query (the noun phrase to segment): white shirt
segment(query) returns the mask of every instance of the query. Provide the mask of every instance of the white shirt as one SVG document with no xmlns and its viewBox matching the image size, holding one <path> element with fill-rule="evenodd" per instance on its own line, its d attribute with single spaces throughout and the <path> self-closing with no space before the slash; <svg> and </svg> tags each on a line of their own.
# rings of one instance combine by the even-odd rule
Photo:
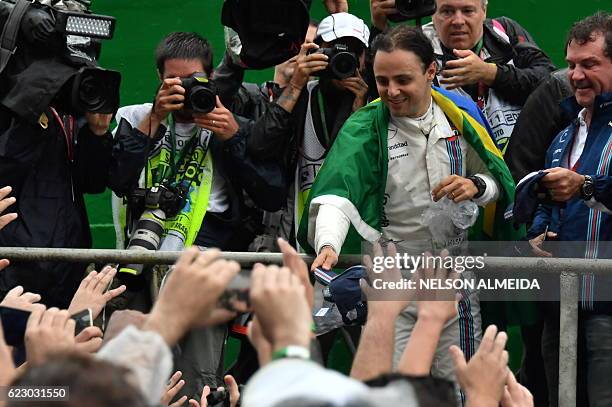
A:
<svg viewBox="0 0 612 407">
<path fill-rule="evenodd" d="M 580 111 L 578 115 L 579 123 L 579 127 L 576 135 L 575 136 L 571 150 L 569 153 L 568 162 L 567 168 L 573 168 L 578 161 L 584 149 L 587 137 L 588 131 L 588 127 L 585 118 L 587 111 L 586 107 Z"/>
<path fill-rule="evenodd" d="M 442 109 L 433 102 L 426 114 L 419 118 L 395 117 L 391 116 L 388 133 L 388 171 L 385 194 L 383 229 L 383 238 L 395 241 L 431 241 L 431 235 L 428 228 L 422 221 L 422 214 L 433 202 L 431 190 L 452 173 L 446 139 L 455 136 Z M 350 219 L 339 209 L 331 205 L 325 204 L 320 207 L 316 222 L 314 245 L 318 253 L 324 245 L 330 245 L 339 254 L 350 225 Z M 478 155 L 463 137 L 459 137 L 462 164 L 460 176 L 478 175 L 487 185 L 485 192 L 480 198 L 473 200 L 478 205 L 483 206 L 498 199 L 499 187 Z"/>
</svg>

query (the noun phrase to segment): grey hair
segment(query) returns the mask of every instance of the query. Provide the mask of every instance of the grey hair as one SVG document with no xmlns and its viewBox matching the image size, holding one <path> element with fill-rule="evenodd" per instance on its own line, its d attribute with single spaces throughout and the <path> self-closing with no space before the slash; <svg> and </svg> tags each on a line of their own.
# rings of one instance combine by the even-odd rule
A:
<svg viewBox="0 0 612 407">
<path fill-rule="evenodd" d="M 481 0 L 481 5 L 483 9 L 487 8 L 488 4 L 488 0 Z"/>
</svg>

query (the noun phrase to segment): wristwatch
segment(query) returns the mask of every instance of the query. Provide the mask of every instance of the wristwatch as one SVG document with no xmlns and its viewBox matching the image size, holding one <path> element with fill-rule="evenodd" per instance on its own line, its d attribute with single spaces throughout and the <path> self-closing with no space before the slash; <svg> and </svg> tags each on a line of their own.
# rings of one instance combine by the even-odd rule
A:
<svg viewBox="0 0 612 407">
<path fill-rule="evenodd" d="M 473 175 L 466 178 L 472 181 L 476 187 L 478 191 L 476 195 L 473 198 L 477 199 L 481 197 L 484 193 L 486 189 L 486 185 L 485 181 L 481 178 L 477 176 Z"/>
<path fill-rule="evenodd" d="M 310 350 L 304 347 L 295 345 L 291 345 L 280 349 L 276 351 L 272 354 L 272 360 L 277 360 L 283 358 L 296 358 L 300 359 L 309 360 L 310 358 Z"/>
<path fill-rule="evenodd" d="M 594 184 L 593 179 L 592 177 L 588 175 L 584 175 L 584 182 L 581 187 L 580 191 L 582 199 L 586 201 L 590 200 L 593 196 L 594 192 Z"/>
</svg>

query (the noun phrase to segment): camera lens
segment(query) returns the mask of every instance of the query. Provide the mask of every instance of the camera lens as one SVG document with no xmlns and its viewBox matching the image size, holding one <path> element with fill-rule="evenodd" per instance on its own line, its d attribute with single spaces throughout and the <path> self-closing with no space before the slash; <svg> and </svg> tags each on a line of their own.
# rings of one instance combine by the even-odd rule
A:
<svg viewBox="0 0 612 407">
<path fill-rule="evenodd" d="M 103 81 L 99 77 L 97 78 L 91 74 L 82 79 L 78 91 L 78 98 L 80 104 L 85 111 L 97 111 L 105 102 L 104 92 L 106 87 Z"/>
<path fill-rule="evenodd" d="M 355 57 L 350 53 L 346 52 L 341 52 L 334 56 L 330 64 L 330 68 L 335 76 L 339 79 L 344 79 L 350 77 L 354 75 L 357 68 L 357 61 Z"/>
<path fill-rule="evenodd" d="M 216 104 L 216 100 L 214 92 L 210 88 L 202 86 L 194 86 L 191 90 L 189 94 L 190 103 L 193 111 L 200 113 L 207 113 L 211 111 L 215 108 Z"/>
</svg>

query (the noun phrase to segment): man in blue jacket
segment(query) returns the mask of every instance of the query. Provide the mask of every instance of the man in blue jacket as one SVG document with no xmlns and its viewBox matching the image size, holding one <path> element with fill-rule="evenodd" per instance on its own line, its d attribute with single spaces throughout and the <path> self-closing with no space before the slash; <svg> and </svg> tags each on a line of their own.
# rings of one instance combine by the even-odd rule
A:
<svg viewBox="0 0 612 407">
<path fill-rule="evenodd" d="M 540 205 L 529 233 L 535 255 L 548 256 L 555 254 L 544 250 L 541 245 L 545 239 L 557 239 L 563 247 L 563 256 L 586 258 L 612 258 L 612 251 L 607 243 L 612 239 L 612 141 L 612 13 L 599 12 L 576 23 L 571 29 L 566 46 L 566 58 L 569 66 L 568 77 L 575 96 L 563 102 L 563 106 L 576 119 L 555 138 L 548 150 L 546 160 L 547 175 L 543 179 L 543 185 L 548 189 L 552 203 Z M 608 405 L 612 397 L 612 389 L 604 378 L 612 372 L 612 316 L 610 279 L 586 274 L 581 277 L 581 310 L 579 324 L 582 345 L 579 350 L 579 363 L 586 368 L 588 383 L 586 389 L 590 406 Z M 545 315 L 543 348 L 551 405 L 556 405 L 558 389 L 558 349 L 559 321 L 558 312 Z"/>
</svg>

